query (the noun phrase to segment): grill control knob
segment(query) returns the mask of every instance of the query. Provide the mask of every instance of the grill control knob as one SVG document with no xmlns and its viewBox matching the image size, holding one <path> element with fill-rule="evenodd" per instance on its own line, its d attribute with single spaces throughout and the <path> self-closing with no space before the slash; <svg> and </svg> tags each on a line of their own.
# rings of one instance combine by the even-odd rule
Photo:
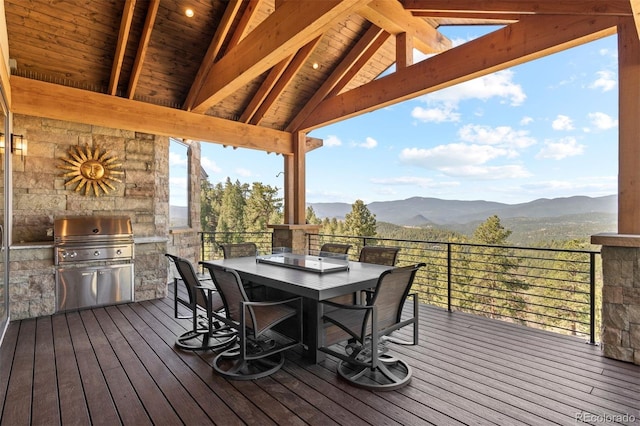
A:
<svg viewBox="0 0 640 426">
<path fill-rule="evenodd" d="M 94 255 L 95 257 L 100 256 L 100 251 L 96 250 L 94 253 Z"/>
<path fill-rule="evenodd" d="M 75 258 L 77 256 L 77 252 L 74 251 L 74 252 L 69 253 L 69 257 L 71 258 Z"/>
<path fill-rule="evenodd" d="M 116 251 L 116 255 L 120 255 L 122 254 L 122 250 L 121 249 L 117 249 Z"/>
</svg>

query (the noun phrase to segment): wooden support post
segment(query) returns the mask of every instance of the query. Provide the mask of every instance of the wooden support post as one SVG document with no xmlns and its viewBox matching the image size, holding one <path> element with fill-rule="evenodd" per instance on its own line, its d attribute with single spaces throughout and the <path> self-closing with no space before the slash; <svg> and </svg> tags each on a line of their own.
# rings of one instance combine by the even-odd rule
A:
<svg viewBox="0 0 640 426">
<path fill-rule="evenodd" d="M 294 195 L 294 155 L 284 155 L 284 224 L 295 224 L 294 215 L 294 208 L 293 208 L 295 196 Z"/>
<path fill-rule="evenodd" d="M 640 160 L 640 121 L 637 116 L 640 109 L 640 42 L 633 18 L 621 18 L 618 28 L 619 94 L 619 171 L 618 194 L 618 234 L 640 234 L 640 169 L 637 165 Z"/>
<path fill-rule="evenodd" d="M 406 33 L 401 33 L 396 35 L 396 68 L 401 69 L 413 65 L 413 38 Z"/>
<path fill-rule="evenodd" d="M 305 146 L 306 138 L 306 134 L 302 132 L 295 132 L 293 135 L 293 218 L 293 224 L 306 224 L 306 151 Z"/>
</svg>

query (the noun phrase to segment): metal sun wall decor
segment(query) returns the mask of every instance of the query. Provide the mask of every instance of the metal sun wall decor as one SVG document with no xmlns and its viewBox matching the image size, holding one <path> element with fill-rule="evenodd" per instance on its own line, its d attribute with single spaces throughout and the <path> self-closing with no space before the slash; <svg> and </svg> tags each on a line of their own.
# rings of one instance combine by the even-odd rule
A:
<svg viewBox="0 0 640 426">
<path fill-rule="evenodd" d="M 69 171 L 61 176 L 72 179 L 65 182 L 65 187 L 76 183 L 75 192 L 80 192 L 84 187 L 84 195 L 90 195 L 92 192 L 97 198 L 103 191 L 106 195 L 111 190 L 116 190 L 112 183 L 123 181 L 116 176 L 122 176 L 124 172 L 116 169 L 120 167 L 123 163 L 118 163 L 118 158 L 110 155 L 111 151 L 103 150 L 98 146 L 92 148 L 87 145 L 83 148 L 79 146 L 74 146 L 69 149 L 67 158 L 61 158 L 65 163 L 57 167 Z"/>
</svg>

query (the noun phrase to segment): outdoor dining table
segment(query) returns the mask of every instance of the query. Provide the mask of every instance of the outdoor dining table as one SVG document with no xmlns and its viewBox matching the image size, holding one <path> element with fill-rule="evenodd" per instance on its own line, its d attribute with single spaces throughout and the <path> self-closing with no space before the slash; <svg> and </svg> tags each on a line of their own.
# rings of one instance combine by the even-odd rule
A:
<svg viewBox="0 0 640 426">
<path fill-rule="evenodd" d="M 324 359 L 325 355 L 318 350 L 318 338 L 322 330 L 322 306 L 319 302 L 340 296 L 357 293 L 362 290 L 375 287 L 378 279 L 382 272 L 393 267 L 388 266 L 350 261 L 346 262 L 345 270 L 322 272 L 294 268 L 258 261 L 259 257 L 241 257 L 199 262 L 204 265 L 211 264 L 219 265 L 235 270 L 243 280 L 256 284 L 279 290 L 288 295 L 303 296 L 303 338 L 306 358 L 315 363 Z"/>
</svg>

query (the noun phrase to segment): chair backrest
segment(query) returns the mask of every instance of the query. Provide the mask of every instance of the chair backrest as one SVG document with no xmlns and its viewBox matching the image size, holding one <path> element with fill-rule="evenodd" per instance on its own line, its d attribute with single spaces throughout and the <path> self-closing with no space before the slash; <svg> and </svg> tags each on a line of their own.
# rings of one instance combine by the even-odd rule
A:
<svg viewBox="0 0 640 426">
<path fill-rule="evenodd" d="M 212 279 L 223 301 L 224 306 L 227 318 L 237 323 L 241 323 L 241 313 L 240 308 L 241 302 L 249 300 L 243 285 L 242 280 L 236 271 L 228 268 L 217 265 L 209 264 L 205 266 L 209 270 Z M 248 309 L 250 317 L 245 323 L 255 325 L 255 317 L 252 309 Z"/>
<path fill-rule="evenodd" d="M 349 249 L 352 248 L 350 244 L 327 243 L 326 243 L 321 246 L 320 251 L 321 253 L 344 254 L 348 254 Z"/>
<path fill-rule="evenodd" d="M 395 247 L 373 246 L 365 246 L 360 250 L 359 262 L 376 264 L 390 266 L 395 266 L 400 248 Z"/>
<path fill-rule="evenodd" d="M 195 270 L 191 262 L 184 258 L 169 254 L 164 255 L 174 263 L 180 277 L 186 288 L 189 299 L 189 303 L 195 303 L 199 306 L 206 309 L 206 297 L 203 291 L 196 287 L 200 284 Z"/>
<path fill-rule="evenodd" d="M 257 256 L 257 247 L 255 243 L 251 242 L 245 242 L 243 243 L 239 243 L 219 244 L 223 251 L 223 255 L 225 259 L 244 257 Z"/>
<path fill-rule="evenodd" d="M 382 332 L 387 328 L 400 322 L 402 318 L 402 311 L 416 274 L 419 268 L 425 266 L 424 263 L 391 269 L 384 272 L 379 277 L 374 293 L 369 302 L 369 304 L 377 307 L 377 322 L 379 332 Z M 370 329 L 371 311 L 368 309 L 366 319 L 363 325 L 363 334 Z"/>
</svg>

